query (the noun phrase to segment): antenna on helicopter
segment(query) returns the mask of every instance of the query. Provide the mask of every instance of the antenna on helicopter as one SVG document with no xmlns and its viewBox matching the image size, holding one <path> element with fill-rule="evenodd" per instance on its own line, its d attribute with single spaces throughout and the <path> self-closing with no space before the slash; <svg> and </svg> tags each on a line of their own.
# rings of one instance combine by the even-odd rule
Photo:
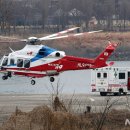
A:
<svg viewBox="0 0 130 130">
<path fill-rule="evenodd" d="M 16 52 L 10 47 L 8 48 L 12 51 L 10 52 Z"/>
</svg>

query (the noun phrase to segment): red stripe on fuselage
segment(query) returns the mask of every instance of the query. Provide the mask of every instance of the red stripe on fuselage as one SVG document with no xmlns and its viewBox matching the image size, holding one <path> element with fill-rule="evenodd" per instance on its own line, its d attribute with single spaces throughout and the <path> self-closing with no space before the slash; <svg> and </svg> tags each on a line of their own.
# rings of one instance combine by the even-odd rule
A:
<svg viewBox="0 0 130 130">
<path fill-rule="evenodd" d="M 62 58 L 62 59 L 54 61 L 55 62 L 49 62 L 51 63 L 41 65 L 39 66 L 32 67 L 28 70 L 35 71 L 44 71 L 53 70 L 57 70 L 58 72 L 70 70 L 77 70 L 88 69 L 92 68 L 92 67 L 94 63 L 94 61 L 90 59 L 81 58 L 70 56 L 66 56 Z"/>
<path fill-rule="evenodd" d="M 13 70 L 18 71 L 26 71 L 24 72 L 14 72 L 14 74 L 19 75 L 21 75 L 31 77 L 43 77 L 47 75 L 43 74 L 40 74 L 36 73 L 36 71 L 39 72 L 39 71 L 41 72 L 54 71 L 54 70 L 58 72 L 66 71 L 71 70 L 78 70 L 89 69 L 93 68 L 94 61 L 90 59 L 81 58 L 70 56 L 66 56 L 62 58 L 53 62 L 47 63 L 49 64 L 43 64 L 38 66 L 27 68 L 29 69 L 25 68 L 7 68 L 7 71 L 12 71 L 13 73 Z M 35 72 L 34 74 L 33 71 L 35 71 Z M 30 70 L 31 72 L 31 73 L 29 72 Z"/>
</svg>

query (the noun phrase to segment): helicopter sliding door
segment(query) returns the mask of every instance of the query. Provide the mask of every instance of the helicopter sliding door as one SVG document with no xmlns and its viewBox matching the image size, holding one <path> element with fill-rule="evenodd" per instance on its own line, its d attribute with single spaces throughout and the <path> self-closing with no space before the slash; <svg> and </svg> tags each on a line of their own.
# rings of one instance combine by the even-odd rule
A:
<svg viewBox="0 0 130 130">
<path fill-rule="evenodd" d="M 24 60 L 24 68 L 30 68 L 30 60 L 26 60 L 28 59 Z"/>
<path fill-rule="evenodd" d="M 30 68 L 30 60 L 28 59 L 17 59 L 17 67 L 22 68 Z"/>
<path fill-rule="evenodd" d="M 17 67 L 18 67 L 22 68 L 23 66 L 23 59 L 17 59 Z"/>
</svg>

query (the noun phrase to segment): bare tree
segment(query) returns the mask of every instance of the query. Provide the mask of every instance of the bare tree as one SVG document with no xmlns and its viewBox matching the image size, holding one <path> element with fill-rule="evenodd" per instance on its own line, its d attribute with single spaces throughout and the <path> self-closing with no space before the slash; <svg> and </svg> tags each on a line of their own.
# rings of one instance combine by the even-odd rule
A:
<svg viewBox="0 0 130 130">
<path fill-rule="evenodd" d="M 47 0 L 40 0 L 35 3 L 35 7 L 37 10 L 41 15 L 42 16 L 41 21 L 42 29 L 46 28 L 45 27 L 45 23 L 47 19 L 49 6 L 49 1 Z"/>
<path fill-rule="evenodd" d="M 1 33 L 2 33 L 6 34 L 8 30 L 9 35 L 10 33 L 10 28 L 12 16 L 13 4 L 13 2 L 12 1 L 4 0 L 0 0 L 0 21 Z"/>
</svg>

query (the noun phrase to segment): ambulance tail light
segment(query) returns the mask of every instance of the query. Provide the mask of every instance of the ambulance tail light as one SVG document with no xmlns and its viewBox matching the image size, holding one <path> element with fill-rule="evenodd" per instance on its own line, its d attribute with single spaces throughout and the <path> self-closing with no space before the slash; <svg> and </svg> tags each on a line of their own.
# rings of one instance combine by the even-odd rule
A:
<svg viewBox="0 0 130 130">
<path fill-rule="evenodd" d="M 95 84 L 93 84 L 91 85 L 92 89 L 92 92 L 95 92 L 96 91 L 96 87 Z"/>
</svg>

